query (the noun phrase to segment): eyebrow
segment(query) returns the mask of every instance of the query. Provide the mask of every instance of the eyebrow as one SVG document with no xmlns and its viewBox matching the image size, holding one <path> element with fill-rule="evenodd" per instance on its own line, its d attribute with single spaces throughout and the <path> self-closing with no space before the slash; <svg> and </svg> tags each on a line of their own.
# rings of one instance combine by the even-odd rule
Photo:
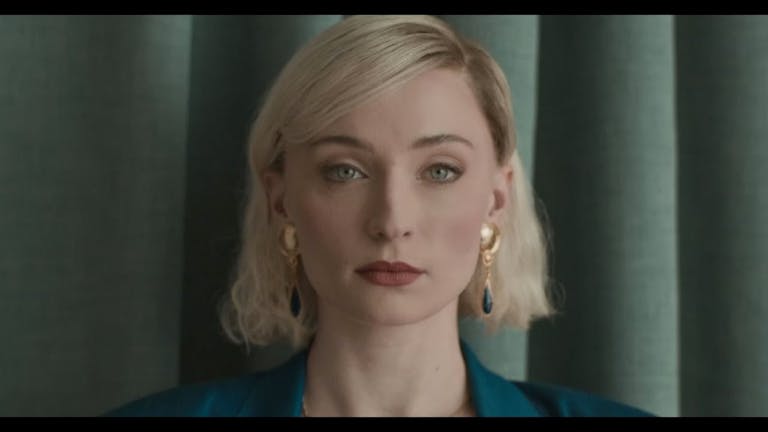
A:
<svg viewBox="0 0 768 432">
<path fill-rule="evenodd" d="M 316 148 L 323 145 L 336 144 L 363 150 L 368 152 L 372 152 L 373 147 L 369 142 L 347 135 L 332 135 L 319 138 L 309 143 L 309 148 Z M 458 135 L 452 134 L 436 134 L 419 138 L 411 144 L 411 150 L 431 147 L 448 142 L 456 142 L 466 144 L 469 148 L 474 149 L 474 145 L 468 140 Z"/>
</svg>

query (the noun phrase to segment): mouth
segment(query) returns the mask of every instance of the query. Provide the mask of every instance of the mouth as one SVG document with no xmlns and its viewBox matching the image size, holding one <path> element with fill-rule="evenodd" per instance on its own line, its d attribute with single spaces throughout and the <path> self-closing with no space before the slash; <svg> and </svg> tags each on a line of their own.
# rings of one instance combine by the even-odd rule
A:
<svg viewBox="0 0 768 432">
<path fill-rule="evenodd" d="M 369 282 L 377 285 L 388 286 L 401 286 L 410 284 L 420 277 L 425 271 L 403 262 L 398 262 L 390 263 L 386 261 L 377 261 L 355 269 L 356 273 Z"/>
</svg>

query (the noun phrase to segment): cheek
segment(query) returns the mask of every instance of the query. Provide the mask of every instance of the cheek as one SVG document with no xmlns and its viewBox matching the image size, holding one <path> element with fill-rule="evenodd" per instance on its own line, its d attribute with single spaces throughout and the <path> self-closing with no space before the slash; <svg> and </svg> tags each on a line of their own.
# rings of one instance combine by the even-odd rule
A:
<svg viewBox="0 0 768 432">
<path fill-rule="evenodd" d="M 461 205 L 452 205 L 449 211 L 445 212 L 447 216 L 442 224 L 444 232 L 440 233 L 440 238 L 444 239 L 444 246 L 462 259 L 468 255 L 478 254 L 480 241 L 480 228 L 485 219 L 488 202 L 486 196 L 489 189 L 481 179 L 473 179 L 471 183 L 467 182 L 466 187 L 459 191 L 454 198 L 454 202 L 460 202 Z"/>
<path fill-rule="evenodd" d="M 346 258 L 340 254 L 349 249 L 345 243 L 352 239 L 355 226 L 357 209 L 353 197 L 336 197 L 332 200 L 323 194 L 306 190 L 296 194 L 295 208 L 297 209 L 296 216 L 296 222 L 300 237 L 300 249 L 309 265 L 313 267 L 318 266 L 325 268 L 341 268 Z"/>
<path fill-rule="evenodd" d="M 333 237 L 332 233 L 339 233 L 337 225 L 339 221 L 345 219 L 340 215 L 338 210 L 331 206 L 324 205 L 322 201 L 316 200 L 309 197 L 302 197 L 298 203 L 299 215 L 301 215 L 297 222 L 300 227 L 301 234 L 306 240 L 303 244 L 305 253 L 310 252 L 305 248 L 309 247 L 326 248 L 330 237 Z"/>
<path fill-rule="evenodd" d="M 454 256 L 465 258 L 465 256 L 477 254 L 479 250 L 480 234 L 480 227 L 483 221 L 483 211 L 467 211 L 467 208 L 463 208 L 464 211 L 459 214 L 454 215 L 445 225 L 445 231 L 441 237 L 447 241 L 446 248 L 454 253 Z"/>
</svg>

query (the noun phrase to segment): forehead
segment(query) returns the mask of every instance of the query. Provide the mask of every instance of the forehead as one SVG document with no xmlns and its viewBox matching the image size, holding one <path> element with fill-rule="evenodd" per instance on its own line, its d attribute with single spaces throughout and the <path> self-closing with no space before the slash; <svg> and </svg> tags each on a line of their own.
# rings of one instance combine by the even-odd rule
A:
<svg viewBox="0 0 768 432">
<path fill-rule="evenodd" d="M 490 141 L 490 132 L 479 104 L 463 73 L 447 69 L 435 69 L 423 73 L 404 83 L 357 107 L 338 119 L 325 130 L 323 134 L 349 134 L 372 142 L 394 140 L 410 141 L 420 136 L 440 134 L 454 134 L 463 136 L 474 142 Z"/>
</svg>

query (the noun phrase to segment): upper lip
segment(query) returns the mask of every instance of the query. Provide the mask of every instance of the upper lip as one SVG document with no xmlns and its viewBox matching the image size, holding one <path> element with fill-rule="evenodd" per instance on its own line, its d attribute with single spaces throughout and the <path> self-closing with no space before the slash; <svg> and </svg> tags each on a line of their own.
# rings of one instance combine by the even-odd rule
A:
<svg viewBox="0 0 768 432">
<path fill-rule="evenodd" d="M 360 272 L 369 271 L 376 271 L 399 272 L 407 272 L 420 273 L 424 272 L 424 270 L 413 267 L 406 263 L 398 261 L 392 263 L 385 261 L 376 261 L 357 268 L 356 271 Z"/>
</svg>

